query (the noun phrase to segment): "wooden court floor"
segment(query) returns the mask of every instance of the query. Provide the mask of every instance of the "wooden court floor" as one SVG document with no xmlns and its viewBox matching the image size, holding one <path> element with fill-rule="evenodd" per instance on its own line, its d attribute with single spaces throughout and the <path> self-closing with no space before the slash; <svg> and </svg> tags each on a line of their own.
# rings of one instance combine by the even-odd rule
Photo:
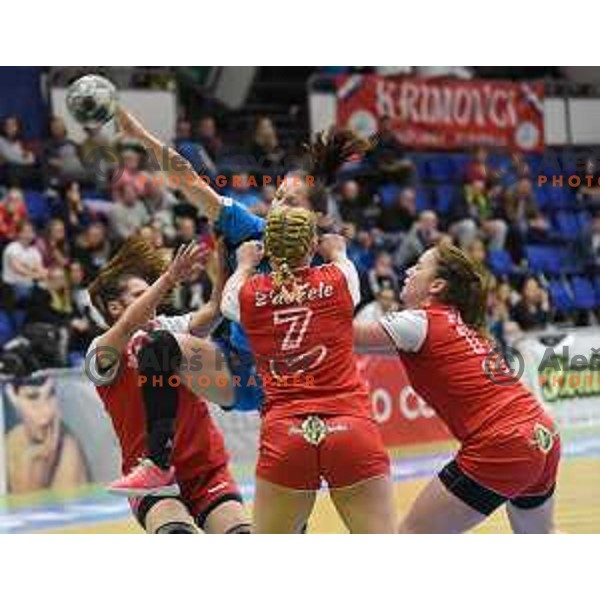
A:
<svg viewBox="0 0 600 600">
<path fill-rule="evenodd" d="M 600 533 L 600 457 L 592 458 L 573 458 L 563 461 L 557 490 L 557 527 L 565 533 Z M 342 533 L 347 532 L 326 495 L 321 494 L 310 521 L 310 533 Z M 138 525 L 131 519 L 82 527 L 51 530 L 43 533 L 143 533 Z M 396 498 L 399 516 L 403 515 L 427 480 L 418 479 L 396 484 Z M 499 510 L 486 522 L 475 531 L 479 533 L 509 533 L 508 523 L 503 510 Z"/>
</svg>

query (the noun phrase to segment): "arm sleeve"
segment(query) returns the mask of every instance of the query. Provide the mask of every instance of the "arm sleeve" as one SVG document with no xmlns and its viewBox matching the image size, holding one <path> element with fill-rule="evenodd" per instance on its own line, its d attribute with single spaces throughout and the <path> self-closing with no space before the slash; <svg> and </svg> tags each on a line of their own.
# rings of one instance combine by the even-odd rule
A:
<svg viewBox="0 0 600 600">
<path fill-rule="evenodd" d="M 360 282 L 357 270 L 355 266 L 349 258 L 346 257 L 336 260 L 334 264 L 338 267 L 345 277 L 353 302 L 354 308 L 359 304 L 361 299 Z"/>
<path fill-rule="evenodd" d="M 393 312 L 386 315 L 379 321 L 380 324 L 393 341 L 397 348 L 402 351 L 415 353 L 419 351 L 426 339 L 428 331 L 428 320 L 425 311 L 421 310 L 405 310 L 398 312 Z"/>
<path fill-rule="evenodd" d="M 245 241 L 252 239 L 262 238 L 265 223 L 263 219 L 252 213 L 242 205 L 230 198 L 222 197 L 222 208 L 218 218 L 215 223 L 215 230 L 222 235 L 229 244 L 236 246 Z"/>
<path fill-rule="evenodd" d="M 169 317 L 160 314 L 156 319 L 159 328 L 166 330 L 172 333 L 189 333 L 191 328 L 191 322 L 193 313 L 188 313 L 184 315 Z"/>
<path fill-rule="evenodd" d="M 108 385 L 114 382 L 115 376 L 115 371 L 119 368 L 121 358 L 115 361 L 114 365 L 106 369 L 100 369 L 97 359 L 98 355 L 98 338 L 95 338 L 90 345 L 86 354 L 86 369 L 88 378 L 97 386 L 101 386 Z"/>
<path fill-rule="evenodd" d="M 221 305 L 221 313 L 225 318 L 235 322 L 240 323 L 241 319 L 240 302 L 240 293 L 245 281 L 245 276 L 237 270 L 227 281 L 223 291 Z"/>
</svg>

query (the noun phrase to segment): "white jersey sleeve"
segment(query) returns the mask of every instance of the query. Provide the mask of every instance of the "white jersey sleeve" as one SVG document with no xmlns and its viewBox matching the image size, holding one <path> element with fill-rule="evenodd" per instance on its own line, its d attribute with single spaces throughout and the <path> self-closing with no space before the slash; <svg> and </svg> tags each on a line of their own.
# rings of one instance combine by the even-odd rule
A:
<svg viewBox="0 0 600 600">
<path fill-rule="evenodd" d="M 404 310 L 402 311 L 389 313 L 381 318 L 379 322 L 384 329 L 388 334 L 398 349 L 407 352 L 418 352 L 421 348 L 426 339 L 428 331 L 428 320 L 425 311 L 421 310 Z"/>
<path fill-rule="evenodd" d="M 192 313 L 188 313 L 183 315 L 170 317 L 163 315 L 156 316 L 157 328 L 169 331 L 171 333 L 189 333 L 192 317 Z"/>
<path fill-rule="evenodd" d="M 334 263 L 342 272 L 345 278 L 355 307 L 360 303 L 361 297 L 359 276 L 355 266 L 351 260 L 344 256 L 344 258 L 336 260 Z"/>
<path fill-rule="evenodd" d="M 240 304 L 239 298 L 241 290 L 246 280 L 245 275 L 236 271 L 227 281 L 223 290 L 221 304 L 221 313 L 225 318 L 238 323 L 241 321 Z"/>
<path fill-rule="evenodd" d="M 109 385 L 115 380 L 115 371 L 119 369 L 121 357 L 114 356 L 115 361 L 113 365 L 107 369 L 100 369 L 98 362 L 98 356 L 99 350 L 97 337 L 91 343 L 87 351 L 85 361 L 86 369 L 86 373 L 89 379 L 97 386 Z M 108 350 L 107 353 L 112 351 Z"/>
</svg>

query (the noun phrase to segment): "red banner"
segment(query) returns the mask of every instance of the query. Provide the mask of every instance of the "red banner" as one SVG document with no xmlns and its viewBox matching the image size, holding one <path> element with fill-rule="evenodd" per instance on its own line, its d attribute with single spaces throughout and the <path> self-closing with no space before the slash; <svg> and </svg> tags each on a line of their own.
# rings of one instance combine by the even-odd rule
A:
<svg viewBox="0 0 600 600">
<path fill-rule="evenodd" d="M 435 413 L 413 389 L 408 379 L 406 372 L 396 357 L 370 356 L 358 356 L 362 373 L 369 385 L 374 414 L 382 432 L 385 444 L 391 447 L 453 439 L 445 426 Z"/>
<path fill-rule="evenodd" d="M 542 151 L 544 144 L 543 100 L 544 88 L 541 82 L 515 82 L 484 80 L 463 80 L 403 78 L 387 78 L 376 75 L 336 77 L 338 125 L 351 127 L 364 135 L 374 135 L 382 117 L 389 117 L 392 128 L 403 145 L 420 149 L 457 149 L 479 145 L 498 146 L 525 151 Z"/>
</svg>

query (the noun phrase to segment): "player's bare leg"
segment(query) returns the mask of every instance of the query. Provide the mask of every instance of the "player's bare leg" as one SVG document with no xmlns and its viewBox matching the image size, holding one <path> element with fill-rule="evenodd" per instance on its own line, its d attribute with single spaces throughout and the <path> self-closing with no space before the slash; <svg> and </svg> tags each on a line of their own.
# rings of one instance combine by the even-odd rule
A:
<svg viewBox="0 0 600 600">
<path fill-rule="evenodd" d="M 554 518 L 554 495 L 541 505 L 535 508 L 527 509 L 520 508 L 509 502 L 505 505 L 510 524 L 513 532 L 520 534 L 545 534 L 558 533 L 555 527 Z"/>
<path fill-rule="evenodd" d="M 148 512 L 145 518 L 145 528 L 148 533 L 199 533 L 190 514 L 185 506 L 180 500 L 173 498 L 165 498 L 153 505 Z"/>
<path fill-rule="evenodd" d="M 442 482 L 436 477 L 430 481 L 414 502 L 408 513 L 400 524 L 398 533 L 463 533 L 473 528 L 488 517 L 470 507 L 448 491 Z"/>
<path fill-rule="evenodd" d="M 206 518 L 203 527 L 205 533 L 212 534 L 237 533 L 250 533 L 251 528 L 250 519 L 241 503 L 235 500 L 231 500 L 222 503 L 212 510 Z"/>
<path fill-rule="evenodd" d="M 316 492 L 295 490 L 273 484 L 257 477 L 256 482 L 256 489 L 253 513 L 253 533 L 276 534 L 274 533 L 291 534 L 299 532 L 306 523 L 313 509 L 316 498 Z"/>
<path fill-rule="evenodd" d="M 223 354 L 216 344 L 207 339 L 185 334 L 175 334 L 183 356 L 182 367 L 179 371 L 181 379 L 181 384 L 189 388 L 193 393 L 221 406 L 231 406 L 234 402 L 233 382 Z"/>
<path fill-rule="evenodd" d="M 332 501 L 350 533 L 365 534 L 374 534 L 395 533 L 397 528 L 397 518 L 393 498 L 393 485 L 388 475 L 367 480 L 348 487 L 331 489 L 330 494 Z"/>
</svg>

